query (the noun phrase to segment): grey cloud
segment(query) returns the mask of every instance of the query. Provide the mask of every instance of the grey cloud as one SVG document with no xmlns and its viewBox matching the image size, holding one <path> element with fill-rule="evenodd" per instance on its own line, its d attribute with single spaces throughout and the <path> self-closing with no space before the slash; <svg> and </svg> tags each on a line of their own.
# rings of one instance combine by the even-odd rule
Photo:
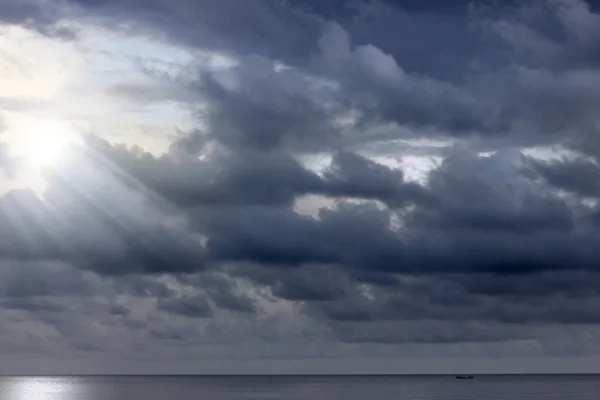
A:
<svg viewBox="0 0 600 400">
<path fill-rule="evenodd" d="M 176 293 L 175 291 L 163 282 L 146 276 L 132 275 L 128 276 L 122 276 L 114 282 L 115 286 L 115 291 L 119 294 L 123 294 L 141 298 L 166 298 L 173 297 Z"/>
<path fill-rule="evenodd" d="M 208 142 L 208 141 L 204 134 L 200 131 L 195 130 L 191 132 L 184 132 L 178 131 L 178 137 L 169 147 L 169 154 L 179 158 L 184 158 L 188 156 L 196 156 L 202 152 Z"/>
<path fill-rule="evenodd" d="M 374 42 L 362 42 L 358 45 L 352 45 L 354 30 L 347 31 L 336 22 L 319 23 L 312 29 L 310 54 L 314 60 L 310 63 L 291 63 L 290 68 L 277 68 L 272 60 L 259 55 L 243 56 L 236 59 L 239 64 L 224 71 L 198 71 L 198 76 L 190 78 L 188 72 L 176 82 L 180 86 L 182 99 L 188 102 L 203 101 L 199 118 L 208 125 L 204 136 L 229 146 L 259 149 L 290 148 L 305 151 L 319 151 L 357 141 L 371 141 L 351 128 L 362 129 L 362 124 L 342 128 L 338 121 L 356 109 L 360 112 L 358 123 L 391 120 L 413 128 L 432 128 L 463 137 L 472 133 L 508 130 L 508 124 L 496 110 L 498 106 L 482 100 L 481 95 L 466 87 L 429 77 L 423 73 L 407 73 L 400 64 L 404 48 L 388 54 L 386 46 L 379 47 L 379 43 L 385 36 L 367 37 Z M 371 5 L 376 11 L 363 4 L 356 12 L 364 17 L 370 26 L 373 15 L 392 15 L 396 16 L 395 27 L 407 25 L 399 22 L 420 17 L 393 9 L 387 13 L 387 7 L 379 3 Z M 342 88 L 336 89 L 322 81 L 323 75 L 331 82 L 340 84 Z M 451 27 L 464 27 L 465 21 L 452 22 Z M 465 48 L 463 40 L 456 40 L 456 49 Z M 433 27 L 439 26 L 438 21 L 425 19 Z M 313 34 L 323 32 L 320 38 Z M 421 65 L 432 65 L 423 61 Z"/>
<path fill-rule="evenodd" d="M 283 147 L 297 149 L 317 150 L 330 146 L 338 133 L 334 125 L 337 105 L 328 98 L 330 89 L 310 80 L 314 78 L 302 74 L 294 69 L 275 71 L 273 61 L 254 56 L 241 59 L 240 64 L 223 74 L 201 76 L 198 83 L 199 94 L 208 101 L 208 109 L 205 113 L 208 124 L 207 131 L 210 138 L 229 146 L 265 150 L 270 150 Z"/>
<path fill-rule="evenodd" d="M 379 200 L 393 208 L 400 207 L 412 202 L 425 203 L 431 200 L 425 188 L 417 184 L 405 182 L 402 170 L 395 170 L 369 160 L 354 153 L 346 152 L 338 152 L 334 156 L 330 166 L 324 172 L 324 179 L 328 188 L 323 194 L 339 197 L 352 197 Z"/>
<path fill-rule="evenodd" d="M 367 121 L 393 121 L 403 126 L 434 131 L 421 134 L 466 138 L 472 135 L 479 135 L 527 146 L 567 141 L 566 133 L 572 135 L 568 142 L 584 137 L 589 130 L 593 130 L 597 119 L 594 111 L 600 97 L 594 87 L 597 76 L 595 70 L 571 70 L 561 71 L 529 68 L 517 61 L 506 67 L 493 70 L 469 73 L 469 78 L 460 82 L 446 81 L 406 72 L 394 57 L 373 44 L 363 45 L 353 45 L 351 35 L 333 21 L 325 29 L 320 41 L 321 55 L 316 64 L 317 68 L 341 84 L 341 91 L 362 113 L 361 118 Z"/>
<path fill-rule="evenodd" d="M 354 289 L 330 299 L 306 299 L 307 310 L 325 324 L 341 340 L 358 343 L 427 343 L 495 341 L 543 337 L 538 333 L 534 334 L 528 327 L 538 324 L 544 326 L 562 325 L 573 327 L 597 323 L 598 317 L 593 311 L 599 295 L 594 286 L 597 282 L 597 273 L 579 271 L 567 273 L 533 274 L 526 276 L 477 275 L 459 274 L 450 280 L 437 276 L 416 278 L 412 276 L 403 276 L 394 288 L 386 288 L 370 285 L 367 289 L 357 285 Z M 470 325 L 475 335 L 465 334 L 461 328 Z M 536 290 L 527 289 L 527 285 L 536 285 Z"/>
<path fill-rule="evenodd" d="M 201 276 L 198 281 L 206 291 L 217 308 L 241 313 L 250 314 L 257 312 L 258 309 L 254 300 L 243 291 L 235 281 L 228 279 L 225 274 L 220 276 Z"/>
<path fill-rule="evenodd" d="M 160 299 L 157 301 L 158 309 L 178 315 L 194 318 L 205 318 L 213 315 L 212 309 L 206 297 L 202 295 L 196 295 L 191 297 L 185 297 L 164 299 Z"/>
<path fill-rule="evenodd" d="M 203 273 L 190 275 L 182 275 L 178 277 L 178 282 L 187 286 L 195 291 L 202 290 L 205 294 L 207 299 L 209 299 L 215 309 L 232 311 L 244 314 L 252 314 L 258 311 L 258 307 L 254 298 L 248 294 L 248 288 L 234 278 L 237 277 L 229 274 L 233 271 L 228 270 L 227 273 L 223 271 L 208 271 Z M 245 278 L 246 274 L 240 274 L 241 278 Z"/>
<path fill-rule="evenodd" d="M 319 42 L 321 52 L 315 66 L 341 83 L 344 96 L 351 98 L 370 119 L 381 119 L 385 121 L 395 121 L 402 125 L 418 128 L 427 127 L 443 130 L 455 135 L 465 135 L 476 132 L 484 132 L 497 130 L 495 124 L 496 116 L 485 102 L 480 102 L 468 89 L 446 82 L 407 73 L 392 55 L 385 52 L 373 44 L 353 45 L 351 35 L 338 24 L 331 21 L 325 28 Z"/>
<path fill-rule="evenodd" d="M 27 311 L 37 313 L 61 313 L 66 311 L 65 307 L 50 300 L 43 298 L 8 298 L 4 299 L 0 299 L 0 307 L 9 310 L 14 310 Z"/>
<path fill-rule="evenodd" d="M 59 24 L 62 17 L 69 12 L 65 1 L 60 0 L 48 2 L 39 0 L 20 0 L 18 1 L 3 1 L 0 5 L 0 22 L 8 24 L 22 25 L 39 31 L 44 34 L 61 38 L 71 39 L 76 36 L 76 32 Z"/>
<path fill-rule="evenodd" d="M 475 280 L 466 275 L 461 275 L 451 278 L 449 282 L 454 289 L 452 293 L 458 288 L 462 288 L 465 292 L 477 295 L 496 297 L 504 297 L 518 300 L 522 300 L 547 296 L 552 294 L 572 299 L 588 299 L 598 296 L 597 284 L 599 277 L 597 272 L 574 270 L 566 271 L 544 272 L 538 274 L 512 275 L 478 274 Z"/>
<path fill-rule="evenodd" d="M 421 62 L 422 67 L 404 67 L 417 57 L 405 57 L 407 42 L 396 50 L 383 35 L 369 35 L 365 26 L 386 26 L 378 20 L 390 20 L 394 27 L 407 25 L 398 21 L 416 21 L 423 17 L 433 27 L 443 26 L 435 18 L 450 19 L 447 29 L 461 32 L 455 43 L 456 49 L 466 49 L 465 39 L 478 35 L 461 31 L 471 18 L 487 27 L 509 23 L 497 20 L 515 7 L 503 7 L 491 17 L 480 11 L 469 15 L 413 13 L 377 1 L 371 4 L 360 3 L 351 14 L 360 17 L 328 21 L 317 26 L 320 37 L 312 37 L 311 62 L 307 64 L 290 63 L 287 68 L 276 68 L 273 61 L 263 56 L 245 56 L 238 58 L 238 64 L 224 71 L 198 71 L 196 76 L 185 76 L 175 82 L 186 102 L 203 104 L 199 117 L 208 127 L 193 138 L 201 143 L 211 139 L 230 147 L 243 147 L 258 150 L 286 149 L 316 152 L 348 145 L 382 140 L 367 134 L 368 128 L 393 121 L 422 135 L 459 137 L 464 139 L 477 135 L 527 146 L 569 141 L 573 146 L 595 126 L 597 118 L 594 111 L 600 97 L 595 87 L 596 72 L 584 69 L 541 69 L 515 57 L 499 62 L 495 55 L 482 52 L 481 59 L 470 59 L 466 54 L 461 58 L 466 64 L 457 69 L 458 80 L 426 69 L 445 63 Z M 406 138 L 406 130 L 400 129 L 384 139 Z M 343 126 L 338 122 L 356 112 L 356 119 Z M 347 21 L 362 21 L 363 30 Z M 445 54 L 437 51 L 425 52 L 419 46 L 418 53 Z M 323 85 L 323 78 L 339 86 Z M 576 8 L 578 1 L 567 2 Z M 449 39 L 452 34 L 439 34 Z"/>
<path fill-rule="evenodd" d="M 10 178 L 14 176 L 17 168 L 16 161 L 9 153 L 8 146 L 4 143 L 0 141 L 0 170 L 5 176 Z M 2 120 L 0 120 L 0 134 L 3 130 L 2 125 Z"/>
<path fill-rule="evenodd" d="M 551 269 L 594 268 L 595 240 L 592 233 L 587 236 L 565 232 L 507 233 L 488 231 L 464 231 L 450 232 L 425 230 L 404 234 L 392 230 L 390 223 L 392 214 L 373 206 L 353 206 L 347 205 L 338 210 L 323 212 L 320 221 L 283 211 L 277 212 L 262 210 L 231 213 L 225 217 L 213 216 L 213 220 L 205 223 L 205 230 L 210 238 L 206 248 L 212 260 L 235 261 L 249 261 L 275 265 L 301 265 L 307 263 L 341 263 L 351 268 L 366 269 L 390 273 L 395 272 L 426 273 L 458 271 L 509 273 Z"/>
<path fill-rule="evenodd" d="M 318 279 L 307 279 L 306 273 L 303 275 L 291 273 L 285 276 L 285 280 L 281 280 L 273 285 L 273 294 L 280 298 L 295 301 L 328 301 L 339 297 L 344 291 L 343 284 L 332 281 L 329 277 L 325 277 Z"/>
<path fill-rule="evenodd" d="M 487 29 L 497 36 L 512 49 L 518 52 L 521 58 L 529 59 L 537 65 L 550 65 L 560 68 L 570 67 L 585 68 L 592 66 L 597 66 L 600 59 L 600 31 L 598 24 L 600 17 L 593 1 L 588 2 L 583 0 L 560 0 L 551 2 L 537 1 L 532 1 L 517 7 L 501 7 L 497 9 L 490 7 L 484 7 L 481 11 L 494 16 L 483 29 Z"/>
<path fill-rule="evenodd" d="M 244 7 L 236 0 L 216 1 L 212 0 L 199 3 L 189 0 L 182 0 L 175 2 L 161 0 L 151 3 L 135 0 L 71 0 L 71 3 L 79 5 L 83 11 L 102 20 L 106 24 L 123 29 L 126 25 L 129 31 L 139 32 L 162 39 L 172 40 L 176 43 L 207 48 L 219 51 L 245 54 L 260 53 L 274 58 L 299 59 L 306 56 L 321 20 L 318 16 L 309 14 L 280 1 L 264 0 L 257 1 L 250 7 Z"/>
<path fill-rule="evenodd" d="M 302 268 L 292 269 L 269 269 L 258 266 L 243 265 L 233 271 L 235 275 L 251 279 L 255 283 L 269 287 L 274 296 L 291 301 L 310 302 L 330 301 L 342 298 L 355 287 L 352 280 L 344 270 L 332 265 L 319 266 L 313 265 L 308 265 Z"/>
<path fill-rule="evenodd" d="M 417 324 L 384 322 L 364 324 L 360 325 L 344 323 L 335 324 L 334 333 L 339 340 L 349 343 L 380 343 L 385 344 L 408 343 L 428 343 L 489 342 L 504 341 L 523 337 L 523 334 L 514 329 L 501 329 L 496 325 L 487 326 L 476 322 L 457 323 L 449 324 L 438 321 L 421 322 Z"/>
<path fill-rule="evenodd" d="M 522 132 L 527 129 L 534 131 L 526 133 L 535 141 L 531 143 L 548 144 L 563 143 L 575 147 L 590 131 L 594 131 L 596 116 L 593 111 L 600 98 L 598 91 L 594 87 L 594 82 L 599 78 L 595 70 L 576 70 L 560 72 L 554 72 L 546 70 L 518 67 L 511 70 L 501 78 L 496 76 L 496 82 L 504 86 L 504 90 L 485 79 L 477 90 L 481 91 L 486 90 L 490 93 L 494 104 L 502 110 L 500 116 L 503 121 L 512 121 L 511 125 L 515 131 Z M 488 84 L 493 85 L 491 90 Z"/>
<path fill-rule="evenodd" d="M 365 1 L 353 3 L 352 12 L 345 15 L 339 11 L 329 19 L 339 22 L 341 26 L 349 32 L 356 43 L 363 44 L 374 44 L 384 52 L 393 56 L 405 70 L 428 76 L 453 80 L 460 79 L 466 69 L 484 55 L 489 59 L 496 56 L 494 50 L 482 40 L 480 35 L 469 27 L 468 5 L 472 2 L 461 0 L 452 2 L 399 0 L 400 1 Z"/>
<path fill-rule="evenodd" d="M 217 289 L 213 291 L 212 296 L 212 300 L 218 308 L 225 309 L 241 313 L 252 314 L 256 312 L 256 307 L 254 303 L 250 298 L 243 296 L 239 296 L 235 294 L 230 291 Z"/>
<path fill-rule="evenodd" d="M 489 49 L 477 34 L 468 29 L 468 1 L 453 2 L 377 1 L 358 1 L 344 0 L 323 2 L 319 1 L 288 1 L 284 2 L 269 0 L 256 1 L 250 9 L 238 13 L 242 6 L 235 0 L 204 2 L 200 5 L 188 0 L 175 2 L 157 1 L 150 5 L 145 2 L 134 0 L 117 1 L 71 0 L 89 13 L 102 18 L 105 23 L 120 26 L 126 23 L 129 28 L 156 37 L 188 45 L 212 49 L 236 55 L 258 54 L 296 65 L 304 65 L 313 53 L 321 29 L 328 20 L 337 20 L 356 37 L 359 43 L 378 43 L 384 51 L 394 55 L 400 62 L 411 70 L 417 70 L 429 74 L 456 77 L 468 66 L 470 59 Z M 412 39 L 416 34 L 421 38 L 418 42 Z M 444 65 L 443 69 L 431 66 Z"/>
<path fill-rule="evenodd" d="M 109 311 L 111 315 L 120 316 L 126 316 L 130 314 L 132 312 L 127 307 L 121 304 L 112 304 Z"/>
<path fill-rule="evenodd" d="M 179 330 L 167 326 L 163 327 L 159 327 L 149 330 L 150 335 L 154 338 L 163 341 L 173 341 L 180 342 L 184 341 L 189 337 L 185 333 Z"/>
<path fill-rule="evenodd" d="M 0 295 L 13 298 L 24 298 L 40 296 L 55 296 L 76 297 L 90 295 L 93 293 L 96 283 L 93 278 L 78 270 L 69 265 L 57 263 L 36 263 L 10 262 L 3 265 L 0 269 L 0 275 L 2 278 L 2 282 L 0 286 Z"/>
</svg>

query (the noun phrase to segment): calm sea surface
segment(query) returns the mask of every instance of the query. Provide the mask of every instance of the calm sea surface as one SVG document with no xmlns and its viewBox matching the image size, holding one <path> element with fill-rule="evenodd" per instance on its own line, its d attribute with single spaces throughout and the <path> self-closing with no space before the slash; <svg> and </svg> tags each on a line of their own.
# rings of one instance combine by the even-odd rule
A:
<svg viewBox="0 0 600 400">
<path fill-rule="evenodd" d="M 453 377 L 437 376 L 420 376 L 416 377 L 398 376 L 331 376 L 309 377 L 304 376 L 218 377 L 0 377 L 0 400 L 106 400 L 110 399 L 125 400 L 248 399 L 308 399 L 327 400 L 331 399 L 364 400 L 397 399 L 401 400 L 422 399 L 446 400 L 529 399 L 554 399 L 559 400 L 600 399 L 600 376 L 553 375 L 549 376 L 480 376 L 473 380 L 457 380 Z"/>
</svg>

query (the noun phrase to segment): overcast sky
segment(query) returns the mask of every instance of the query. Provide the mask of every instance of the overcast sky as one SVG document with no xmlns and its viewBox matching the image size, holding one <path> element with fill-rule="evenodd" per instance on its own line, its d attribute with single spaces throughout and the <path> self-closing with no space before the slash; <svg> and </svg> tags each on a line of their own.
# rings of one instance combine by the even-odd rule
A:
<svg viewBox="0 0 600 400">
<path fill-rule="evenodd" d="M 0 0 L 0 349 L 0 373 L 326 373 L 600 372 L 600 12 L 597 4 L 580 0 L 499 1 L 393 0 Z"/>
</svg>

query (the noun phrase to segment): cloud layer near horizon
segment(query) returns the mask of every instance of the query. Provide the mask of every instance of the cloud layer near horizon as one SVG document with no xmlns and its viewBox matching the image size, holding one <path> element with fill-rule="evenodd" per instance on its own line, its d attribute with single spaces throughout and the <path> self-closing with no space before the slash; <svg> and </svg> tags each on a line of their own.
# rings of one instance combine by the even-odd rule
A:
<svg viewBox="0 0 600 400">
<path fill-rule="evenodd" d="M 367 359 L 392 355 L 412 357 L 578 356 L 599 354 L 597 317 L 600 247 L 600 121 L 596 111 L 600 103 L 600 15 L 593 4 L 580 0 L 531 1 L 517 4 L 375 1 L 310 2 L 257 0 L 250 5 L 234 0 L 204 1 L 81 0 L 0 2 L 0 22 L 69 49 L 85 49 L 67 88 L 50 95 L 36 97 L 25 91 L 0 96 L 0 175 L 5 193 L 0 199 L 0 291 L 1 349 L 41 357 L 67 357 L 66 370 L 84 357 L 91 371 L 102 353 L 111 362 L 165 362 L 205 360 Z M 13 150 L 20 116 L 36 116 L 52 107 L 54 116 L 83 126 L 58 161 L 37 170 L 42 188 L 23 185 L 24 161 Z M 124 40 L 122 47 L 97 47 L 108 30 Z M 115 54 L 131 56 L 133 68 L 124 78 Z M 85 109 L 81 100 L 104 102 L 108 114 Z M 90 72 L 88 61 L 111 56 L 113 61 Z M 133 131 L 110 121 L 140 120 Z M 17 61 L 0 51 L 5 66 Z M 110 102 L 127 105 L 110 112 Z"/>
</svg>

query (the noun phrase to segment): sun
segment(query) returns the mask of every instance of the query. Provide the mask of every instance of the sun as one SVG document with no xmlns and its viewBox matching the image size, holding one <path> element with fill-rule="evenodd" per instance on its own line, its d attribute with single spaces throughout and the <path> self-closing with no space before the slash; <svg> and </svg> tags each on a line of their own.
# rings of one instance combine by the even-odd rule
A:
<svg viewBox="0 0 600 400">
<path fill-rule="evenodd" d="M 19 148 L 19 152 L 28 165 L 36 169 L 43 169 L 55 166 L 61 160 L 70 144 L 74 142 L 75 136 L 71 127 L 66 123 L 55 121 L 40 121 L 29 126 L 26 132 L 22 132 Z"/>
<path fill-rule="evenodd" d="M 25 156 L 28 163 L 35 167 L 46 167 L 55 164 L 61 157 L 67 145 L 67 143 L 58 135 L 41 134 L 39 135 L 34 135 L 28 142 L 26 146 Z"/>
</svg>

